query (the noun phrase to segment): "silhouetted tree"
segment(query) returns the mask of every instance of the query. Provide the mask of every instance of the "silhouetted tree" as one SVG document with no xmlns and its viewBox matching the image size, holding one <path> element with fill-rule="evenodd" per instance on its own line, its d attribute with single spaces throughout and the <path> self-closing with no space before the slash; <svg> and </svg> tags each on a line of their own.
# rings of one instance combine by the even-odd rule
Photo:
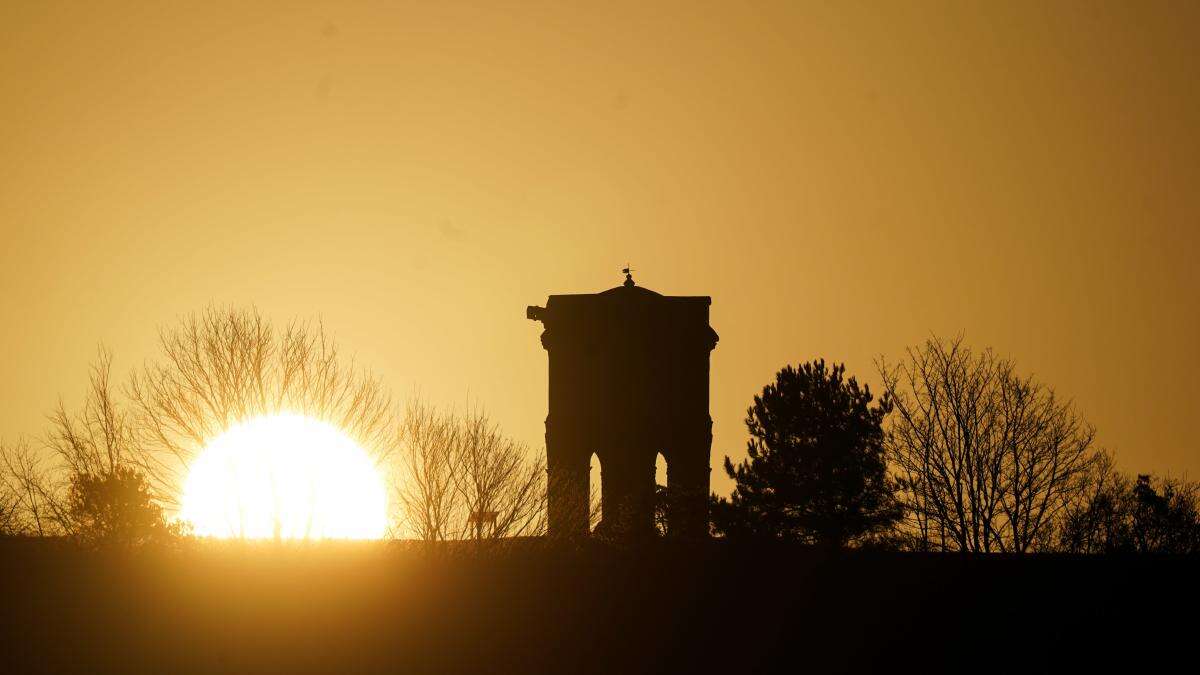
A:
<svg viewBox="0 0 1200 675">
<path fill-rule="evenodd" d="M 454 456 L 458 430 L 453 417 L 426 405 L 414 397 L 409 403 L 402 424 L 402 439 L 398 475 L 394 481 L 396 499 L 402 531 L 396 534 L 411 536 L 427 542 L 436 542 L 454 537 L 454 521 L 461 507 L 455 487 L 453 472 L 456 467 Z"/>
<path fill-rule="evenodd" d="M 90 372 L 89 387 L 80 408 L 71 414 L 61 401 L 50 418 L 51 428 L 46 437 L 46 447 L 59 458 L 71 476 L 113 474 L 119 467 L 134 466 L 143 474 L 150 459 L 135 426 L 134 419 L 120 402 L 111 382 L 112 354 L 102 347 Z"/>
<path fill-rule="evenodd" d="M 840 546 L 891 526 L 902 515 L 887 474 L 881 425 L 892 405 L 886 396 L 873 406 L 869 387 L 860 387 L 855 379 L 844 380 L 844 365 L 827 369 L 823 360 L 779 370 L 774 383 L 767 385 L 748 410 L 746 423 L 751 436 L 747 449 L 749 458 L 735 467 L 727 456 L 724 469 L 737 483 L 731 499 L 714 499 L 712 517 L 715 532 L 732 537 L 746 536 L 785 538 Z"/>
<path fill-rule="evenodd" d="M 0 484 L 4 498 L 11 511 L 7 517 L 9 533 L 33 536 L 44 536 L 62 534 L 66 520 L 65 505 L 61 495 L 65 495 L 64 479 L 65 473 L 50 464 L 46 457 L 34 452 L 25 438 L 14 443 L 0 446 Z"/>
<path fill-rule="evenodd" d="M 278 331 L 256 310 L 210 308 L 186 318 L 178 326 L 160 330 L 161 359 L 146 366 L 131 379 L 128 393 L 137 413 L 138 436 L 147 452 L 141 467 L 163 499 L 174 500 L 179 494 L 184 470 L 206 442 L 234 424 L 252 417 L 290 411 L 328 422 L 354 438 L 380 464 L 385 463 L 398 447 L 399 436 L 391 399 L 378 380 L 343 358 L 321 325 L 294 321 Z"/>
<path fill-rule="evenodd" d="M 130 547 L 152 544 L 160 545 L 171 542 L 184 532 L 182 524 L 168 522 L 161 507 L 155 500 L 143 475 L 131 467 L 119 466 L 110 471 L 94 474 L 86 471 L 73 475 L 68 498 L 68 510 L 72 523 L 71 529 L 76 539 L 87 545 Z"/>
<path fill-rule="evenodd" d="M 466 537 L 492 540 L 505 537 L 541 534 L 545 527 L 546 485 L 546 469 L 542 453 L 533 453 L 524 445 L 502 434 L 497 425 L 481 412 L 477 410 L 459 418 L 460 431 L 456 450 L 457 468 L 453 473 L 456 487 L 468 515 Z"/>
<path fill-rule="evenodd" d="M 1198 510 L 1200 495 L 1200 484 L 1142 474 L 1133 480 L 1116 472 L 1109 461 L 1084 499 L 1068 508 L 1064 515 L 1059 540 L 1060 548 L 1067 552 L 1097 554 L 1114 553 L 1200 554 L 1200 514 Z"/>
<path fill-rule="evenodd" d="M 463 539 L 492 542 L 507 537 L 542 534 L 545 528 L 546 472 L 541 456 L 502 434 L 497 425 L 480 411 L 464 414 L 437 410 L 413 399 L 404 417 L 396 495 L 406 533 L 428 542 Z"/>
<path fill-rule="evenodd" d="M 1134 503 L 1133 521 L 1130 530 L 1134 551 L 1149 553 L 1188 554 L 1200 552 L 1200 519 L 1197 512 L 1197 484 L 1166 478 L 1155 480 L 1149 474 L 1138 475 L 1133 491 Z"/>
<path fill-rule="evenodd" d="M 19 533 L 18 503 L 17 498 L 2 487 L 0 487 L 0 536 L 11 536 Z"/>
<path fill-rule="evenodd" d="M 1098 454 L 1085 481 L 1085 487 L 1063 511 L 1058 534 L 1058 549 L 1074 553 L 1097 554 L 1120 552 L 1129 543 L 1128 502 L 1131 491 L 1130 481 L 1116 470 L 1112 455 L 1103 452 Z"/>
<path fill-rule="evenodd" d="M 148 364 L 130 380 L 125 402 L 111 384 L 111 356 L 104 348 L 91 372 L 91 385 L 81 408 L 70 413 L 61 402 L 51 417 L 52 428 L 45 438 L 45 453 L 35 452 L 25 441 L 1 448 L 0 487 L 15 503 L 19 530 L 38 535 L 75 534 L 67 503 L 73 479 L 83 476 L 94 478 L 116 475 L 117 468 L 131 468 L 145 479 L 155 500 L 167 509 L 177 506 L 186 469 L 202 446 L 230 426 L 251 417 L 279 412 L 300 413 L 329 422 L 354 438 L 382 466 L 393 454 L 400 436 L 389 395 L 376 379 L 343 360 L 320 324 L 293 323 L 278 332 L 256 311 L 211 308 L 159 333 L 163 359 Z"/>
<path fill-rule="evenodd" d="M 906 529 L 917 549 L 1023 552 L 1053 545 L 1053 531 L 1059 515 L 1086 488 L 1089 472 L 1098 455 L 1093 449 L 1094 429 L 1080 418 L 1069 401 L 1060 401 L 1051 389 L 1029 378 L 1019 378 L 1012 363 L 994 356 L 989 350 L 975 355 L 958 338 L 949 342 L 932 337 L 922 347 L 908 350 L 908 359 L 893 369 L 880 362 L 880 371 L 896 410 L 888 433 L 891 466 L 900 483 L 909 519 Z"/>
<path fill-rule="evenodd" d="M 140 468 L 146 462 L 146 454 L 139 442 L 130 417 L 118 402 L 111 383 L 111 354 L 101 347 L 96 363 L 91 369 L 88 389 L 81 407 L 72 414 L 61 401 L 50 418 L 51 428 L 44 438 L 44 452 L 37 452 L 24 440 L 2 449 L 0 479 L 9 494 L 16 497 L 15 527 L 22 533 L 40 536 L 75 534 L 76 522 L 71 513 L 70 492 L 73 483 L 81 477 L 108 476 L 122 468 Z"/>
</svg>

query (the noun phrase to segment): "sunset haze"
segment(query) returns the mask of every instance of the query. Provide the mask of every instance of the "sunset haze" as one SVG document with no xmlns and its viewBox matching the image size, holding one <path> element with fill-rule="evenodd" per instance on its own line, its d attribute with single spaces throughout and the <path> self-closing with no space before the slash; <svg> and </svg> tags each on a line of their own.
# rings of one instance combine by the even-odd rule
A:
<svg viewBox="0 0 1200 675">
<path fill-rule="evenodd" d="M 416 390 L 437 405 L 481 404 L 512 435 L 540 448 L 547 405 L 547 356 L 524 310 L 553 294 L 597 292 L 620 284 L 627 261 L 638 284 L 667 295 L 711 295 L 711 324 L 721 338 L 712 354 L 713 488 L 727 494 L 732 484 L 718 467 L 724 455 L 745 456 L 745 407 L 782 366 L 823 357 L 877 388 L 876 359 L 896 360 L 931 335 L 962 336 L 975 348 L 990 347 L 1074 402 L 1125 471 L 1200 477 L 1194 385 L 1200 375 L 1200 190 L 1200 5 L 1183 3 L 894 3 L 596 3 L 297 3 L 97 4 L 10 2 L 0 7 L 0 351 L 0 437 L 40 436 L 60 396 L 69 407 L 81 397 L 100 342 L 112 349 L 120 376 L 157 355 L 158 328 L 210 305 L 255 306 L 271 319 L 321 318 L 338 343 L 403 399 Z"/>
</svg>

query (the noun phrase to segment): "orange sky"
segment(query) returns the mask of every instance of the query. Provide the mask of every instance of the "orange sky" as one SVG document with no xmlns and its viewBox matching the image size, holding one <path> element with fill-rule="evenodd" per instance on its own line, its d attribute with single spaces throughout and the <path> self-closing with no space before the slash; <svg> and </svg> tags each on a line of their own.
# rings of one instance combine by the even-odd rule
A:
<svg viewBox="0 0 1200 675">
<path fill-rule="evenodd" d="M 546 356 L 523 309 L 552 293 L 593 292 L 619 284 L 622 263 L 632 261 L 640 283 L 666 294 L 712 295 L 712 323 L 722 338 L 713 356 L 714 459 L 744 452 L 743 410 L 783 364 L 825 356 L 875 384 L 874 357 L 895 357 L 933 332 L 994 348 L 1074 400 L 1126 469 L 1200 476 L 1193 385 L 1200 373 L 1200 319 L 1197 315 L 1200 116 L 1199 5 L 1192 3 L 681 3 L 646 9 L 646 3 L 344 3 L 148 3 L 144 6 L 17 1 L 0 4 L 0 383 L 0 435 L 39 434 L 57 397 L 78 397 L 99 341 L 114 349 L 121 372 L 153 355 L 157 326 L 211 303 L 255 304 L 274 318 L 322 315 L 341 343 L 403 395 L 416 386 L 435 402 L 482 401 L 514 435 L 539 444 L 546 403 Z M 714 488 L 729 489 L 718 468 Z"/>
</svg>

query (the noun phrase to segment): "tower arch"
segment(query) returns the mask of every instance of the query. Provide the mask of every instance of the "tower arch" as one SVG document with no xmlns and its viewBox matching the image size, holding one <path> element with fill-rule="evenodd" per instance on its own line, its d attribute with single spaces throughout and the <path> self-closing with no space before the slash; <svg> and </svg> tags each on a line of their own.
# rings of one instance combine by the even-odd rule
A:
<svg viewBox="0 0 1200 675">
<path fill-rule="evenodd" d="M 590 468 L 589 473 L 588 502 L 589 513 L 588 520 L 588 531 L 593 533 L 603 517 L 603 505 L 600 496 L 602 494 L 603 484 L 602 464 L 598 454 L 593 452 L 589 461 Z"/>
<path fill-rule="evenodd" d="M 656 453 L 655 460 L 655 499 L 654 512 L 655 528 L 661 536 L 670 536 L 670 531 L 668 515 L 670 501 L 670 489 L 668 475 L 668 463 L 662 451 Z"/>
</svg>

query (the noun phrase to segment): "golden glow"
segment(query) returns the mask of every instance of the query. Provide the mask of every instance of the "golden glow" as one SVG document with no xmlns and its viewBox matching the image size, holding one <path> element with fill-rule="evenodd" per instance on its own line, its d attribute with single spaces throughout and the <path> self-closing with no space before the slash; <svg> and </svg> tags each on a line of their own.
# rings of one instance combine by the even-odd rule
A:
<svg viewBox="0 0 1200 675">
<path fill-rule="evenodd" d="M 191 466 L 185 485 L 181 519 L 191 522 L 197 535 L 225 538 L 270 539 L 372 539 L 382 537 L 386 529 L 387 505 L 384 484 L 366 452 L 341 431 L 326 423 L 292 413 L 256 418 L 233 427 L 211 441 Z"/>
<path fill-rule="evenodd" d="M 515 438 L 538 446 L 545 434 L 547 358 L 523 309 L 553 293 L 592 293 L 621 283 L 620 267 L 630 261 L 638 283 L 661 293 L 713 296 L 711 323 L 722 339 L 712 358 L 713 490 L 725 496 L 734 486 L 719 467 L 722 455 L 745 459 L 745 407 L 782 365 L 823 357 L 878 389 L 875 359 L 895 360 L 930 335 L 963 335 L 973 348 L 992 347 L 1078 404 L 1129 473 L 1200 473 L 1195 427 L 1200 360 L 1200 264 L 1200 75 L 1196 41 L 1200 2 L 796 2 L 294 2 L 25 2 L 0 2 L 0 327 L 0 436 L 41 435 L 48 406 L 81 386 L 99 340 L 116 354 L 116 374 L 161 357 L 156 330 L 210 304 L 260 307 L 275 325 L 321 317 L 343 347 L 398 394 L 418 388 L 432 405 L 450 406 L 468 390 Z"/>
</svg>

